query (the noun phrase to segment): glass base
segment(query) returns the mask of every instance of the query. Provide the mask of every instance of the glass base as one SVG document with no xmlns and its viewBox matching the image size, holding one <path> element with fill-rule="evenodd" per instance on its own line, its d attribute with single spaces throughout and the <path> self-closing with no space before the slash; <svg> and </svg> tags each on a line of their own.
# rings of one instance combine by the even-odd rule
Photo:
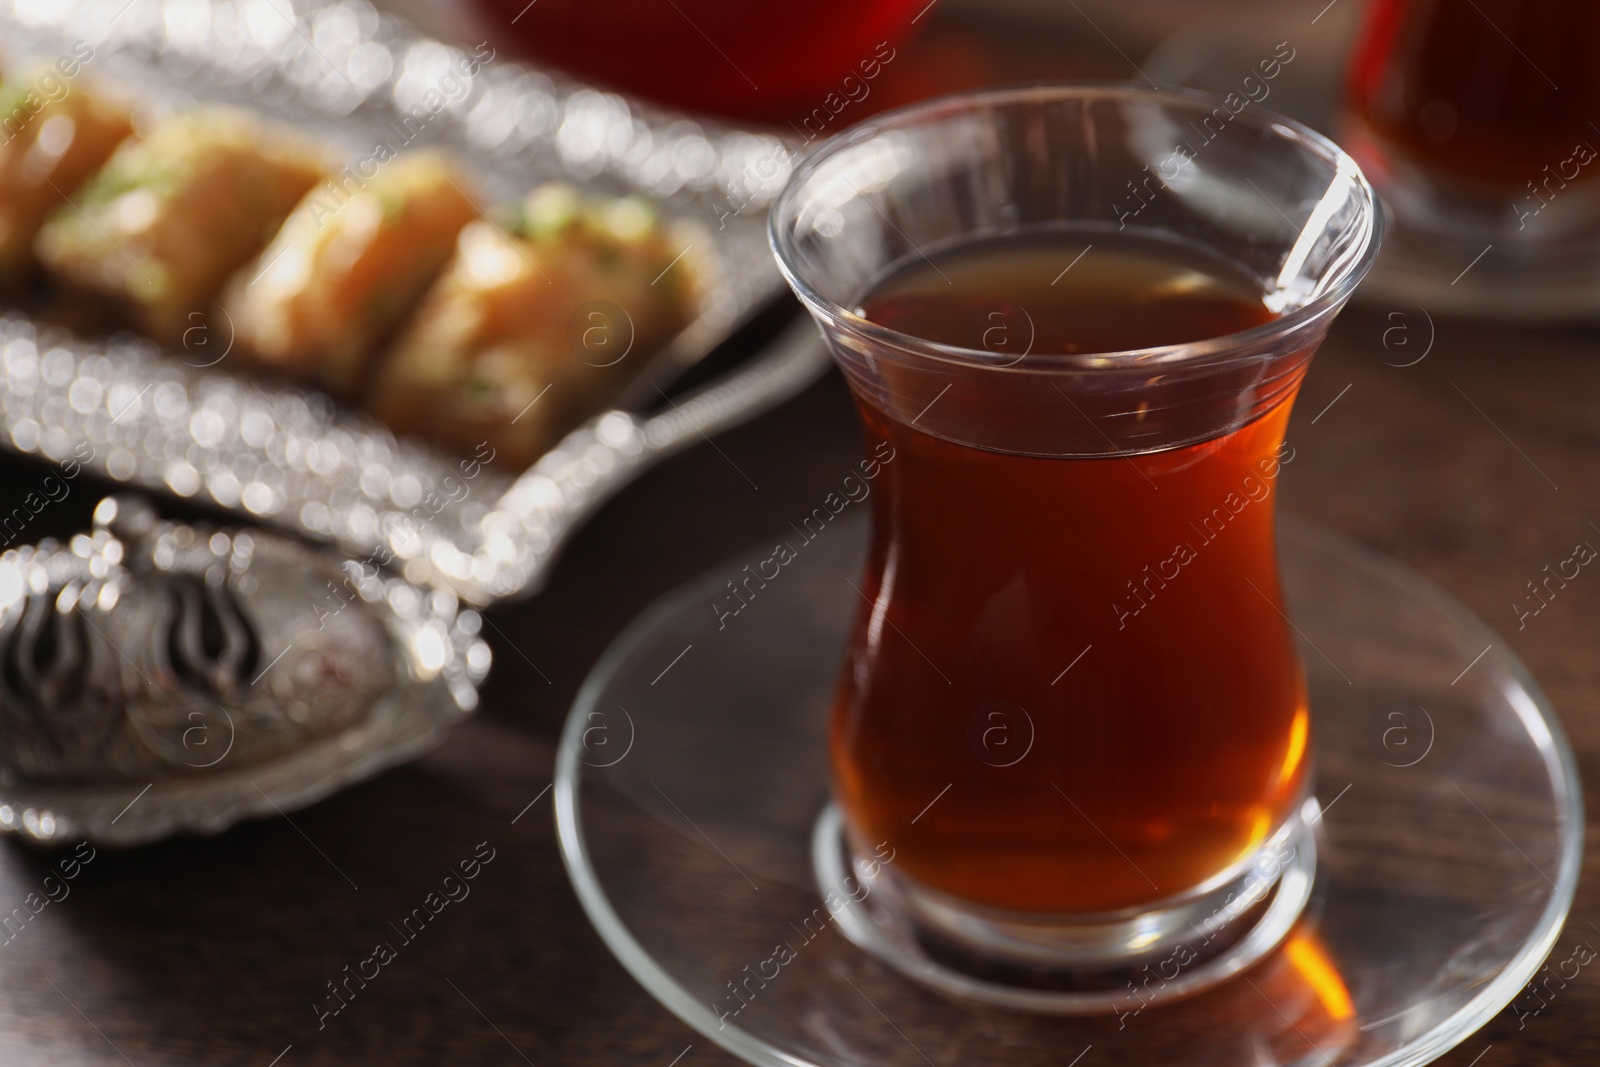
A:
<svg viewBox="0 0 1600 1067">
<path fill-rule="evenodd" d="M 1340 121 L 1341 142 L 1373 177 L 1386 212 L 1385 242 L 1369 278 L 1356 297 L 1366 303 L 1404 311 L 1414 308 L 1531 324 L 1600 319 L 1600 248 L 1594 238 L 1600 222 L 1600 200 L 1589 190 L 1573 190 L 1554 205 L 1567 215 L 1534 220 L 1545 224 L 1522 233 L 1511 205 L 1480 202 L 1452 192 L 1449 181 L 1408 162 L 1351 116 Z"/>
<path fill-rule="evenodd" d="M 1516 997 L 1554 945 L 1571 903 L 1581 858 L 1582 806 L 1572 754 L 1543 696 L 1490 630 L 1420 577 L 1303 523 L 1280 523 L 1280 564 L 1307 671 L 1318 756 L 1313 805 L 1301 810 L 1317 846 L 1307 905 L 1275 948 L 1240 950 L 1267 920 L 1241 915 L 1239 938 L 1209 957 L 1183 944 L 1122 976 L 1121 991 L 1018 981 L 1019 969 L 975 971 L 925 939 L 902 960 L 858 946 L 862 930 L 889 937 L 870 910 L 888 905 L 893 885 L 818 892 L 815 852 L 832 840 L 837 870 L 850 869 L 836 831 L 816 817 L 827 805 L 826 716 L 854 607 L 865 529 L 841 519 L 816 537 L 734 617 L 715 611 L 728 581 L 772 549 L 735 559 L 665 599 L 632 625 L 599 664 L 576 702 L 560 747 L 554 796 L 565 861 L 584 908 L 617 958 L 662 1004 L 713 1041 L 751 1063 L 781 1067 L 956 1064 L 1064 1067 L 1092 1044 L 1094 1064 L 1401 1066 L 1427 1063 L 1461 1041 Z M 1063 994 L 1099 996 L 1100 1015 L 1064 1014 Z M 910 979 L 915 951 L 931 962 Z M 1056 1003 L 1022 1003 L 1033 992 Z M 1290 886 L 1286 864 L 1275 893 Z"/>
<path fill-rule="evenodd" d="M 1160 908 L 1076 919 L 1072 922 L 982 912 L 896 875 L 891 868 L 852 853 L 838 808 L 830 803 L 818 819 L 813 839 L 813 863 L 822 899 L 841 901 L 833 913 L 840 934 L 904 975 L 940 993 L 992 1005 L 1030 1011 L 1075 1014 L 1116 1012 L 1189 996 L 1218 984 L 1259 961 L 1289 934 L 1311 897 L 1316 861 L 1315 827 L 1321 816 L 1317 801 L 1311 797 L 1253 859 L 1209 890 Z M 1165 960 L 1181 961 L 1181 973 L 1152 991 L 1140 990 L 1139 981 Z"/>
</svg>

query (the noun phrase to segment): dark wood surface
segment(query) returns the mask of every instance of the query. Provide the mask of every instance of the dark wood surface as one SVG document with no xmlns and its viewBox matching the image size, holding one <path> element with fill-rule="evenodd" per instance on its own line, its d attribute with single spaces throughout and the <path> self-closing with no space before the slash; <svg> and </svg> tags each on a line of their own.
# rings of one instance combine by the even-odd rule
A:
<svg viewBox="0 0 1600 1067">
<path fill-rule="evenodd" d="M 648 473 L 593 518 L 537 599 L 489 612 L 495 664 L 481 711 L 434 754 L 292 816 L 245 824 L 213 839 L 182 839 L 127 853 L 100 852 L 53 902 L 0 947 L 0 1064 L 133 1065 L 137 1067 L 500 1064 L 732 1064 L 732 1059 L 670 1016 L 630 979 L 589 926 L 561 869 L 547 789 L 557 734 L 576 690 L 613 635 L 654 598 L 804 514 L 858 459 L 861 444 L 841 381 L 833 374 L 788 405 Z M 1290 433 L 1298 457 L 1282 482 L 1282 508 L 1313 519 L 1410 564 L 1478 612 L 1527 663 L 1558 709 L 1590 781 L 1600 772 L 1600 577 L 1581 575 L 1520 632 L 1511 606 L 1546 565 L 1567 558 L 1578 541 L 1600 542 L 1595 488 L 1600 464 L 1600 332 L 1528 331 L 1434 317 L 1437 335 L 1425 360 L 1401 369 L 1426 344 L 1428 327 L 1418 309 L 1374 302 L 1346 311 L 1307 379 Z M 1600 1062 L 1600 979 L 1586 969 L 1533 1018 L 1500 1016 L 1441 1062 L 1499 1067 Z M 450 906 L 338 1015 L 318 1022 L 326 983 L 341 976 L 484 841 L 493 852 L 465 899 Z M 0 843 L 0 913 L 20 905 L 61 859 Z M 27 534 L 67 533 L 84 526 L 101 488 L 84 477 Z M 1600 903 L 1588 877 L 1555 954 L 1566 959 L 1578 943 L 1600 946 Z M 33 462 L 0 455 L 0 505 L 22 498 L 48 471 Z"/>
</svg>

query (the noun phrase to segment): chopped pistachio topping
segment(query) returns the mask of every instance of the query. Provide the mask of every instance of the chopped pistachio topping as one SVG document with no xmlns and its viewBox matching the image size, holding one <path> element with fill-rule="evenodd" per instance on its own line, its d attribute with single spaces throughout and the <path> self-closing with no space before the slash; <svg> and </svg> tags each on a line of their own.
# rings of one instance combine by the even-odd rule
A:
<svg viewBox="0 0 1600 1067">
<path fill-rule="evenodd" d="M 476 401 L 487 401 L 495 397 L 500 391 L 499 383 L 493 378 L 480 373 L 474 373 L 462 384 L 462 391 L 467 398 Z"/>
<path fill-rule="evenodd" d="M 25 105 L 27 90 L 19 86 L 0 83 L 0 124 L 4 129 L 4 135 L 9 136 L 26 125 L 31 115 Z"/>
<path fill-rule="evenodd" d="M 629 196 L 606 203 L 601 211 L 602 223 L 612 236 L 623 242 L 635 242 L 647 236 L 655 227 L 657 220 L 655 209 L 641 198 Z"/>
<path fill-rule="evenodd" d="M 140 151 L 145 145 L 137 143 L 129 146 L 128 150 L 116 152 L 104 168 L 93 177 L 84 189 L 83 198 L 87 205 L 103 205 L 134 189 L 144 189 L 159 197 L 168 197 L 179 191 L 190 168 L 183 162 L 147 151 Z"/>
<path fill-rule="evenodd" d="M 554 183 L 543 186 L 532 193 L 523 204 L 516 232 L 520 235 L 537 239 L 555 235 L 563 230 L 580 215 L 582 202 L 577 191 L 566 184 Z"/>
</svg>

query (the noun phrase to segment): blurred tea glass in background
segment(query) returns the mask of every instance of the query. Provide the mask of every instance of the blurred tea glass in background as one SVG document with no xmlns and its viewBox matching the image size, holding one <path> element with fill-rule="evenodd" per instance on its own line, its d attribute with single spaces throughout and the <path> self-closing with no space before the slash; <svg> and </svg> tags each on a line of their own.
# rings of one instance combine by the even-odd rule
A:
<svg viewBox="0 0 1600 1067">
<path fill-rule="evenodd" d="M 760 4 L 737 0 L 609 0 L 477 0 L 487 26 L 529 58 L 601 84 L 691 111 L 776 121 L 807 113 L 831 93 L 844 99 L 863 96 L 863 87 L 875 77 L 929 0 L 766 0 Z"/>
<path fill-rule="evenodd" d="M 1371 4 L 1348 66 L 1341 140 L 1366 170 L 1391 214 L 1395 241 L 1436 260 L 1446 280 L 1480 254 L 1473 291 L 1486 290 L 1503 277 L 1522 306 L 1503 309 L 1538 315 L 1558 302 L 1596 303 L 1592 287 L 1600 275 L 1600 104 L 1600 6 L 1584 0 L 1376 0 Z"/>
</svg>

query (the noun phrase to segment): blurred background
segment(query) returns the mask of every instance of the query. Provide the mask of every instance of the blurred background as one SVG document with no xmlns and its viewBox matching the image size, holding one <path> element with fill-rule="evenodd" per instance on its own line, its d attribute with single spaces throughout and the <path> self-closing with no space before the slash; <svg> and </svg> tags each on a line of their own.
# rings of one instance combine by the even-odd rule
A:
<svg viewBox="0 0 1600 1067">
<path fill-rule="evenodd" d="M 1228 75 L 1217 63 L 1290 38 L 1299 55 L 1274 107 L 1302 120 L 1323 124 L 1363 5 L 1361 0 L 1341 0 L 1325 5 L 1246 0 L 1111 2 L 1107 0 L 889 0 L 752 5 L 722 0 L 679 0 L 677 4 L 504 0 L 379 0 L 379 6 L 404 14 L 441 35 L 462 39 L 484 32 L 543 63 L 674 105 L 782 125 L 803 120 L 883 40 L 896 54 L 871 86 L 871 101 L 850 117 L 936 94 L 990 84 L 1034 80 L 1143 80 L 1210 88 Z"/>
</svg>

